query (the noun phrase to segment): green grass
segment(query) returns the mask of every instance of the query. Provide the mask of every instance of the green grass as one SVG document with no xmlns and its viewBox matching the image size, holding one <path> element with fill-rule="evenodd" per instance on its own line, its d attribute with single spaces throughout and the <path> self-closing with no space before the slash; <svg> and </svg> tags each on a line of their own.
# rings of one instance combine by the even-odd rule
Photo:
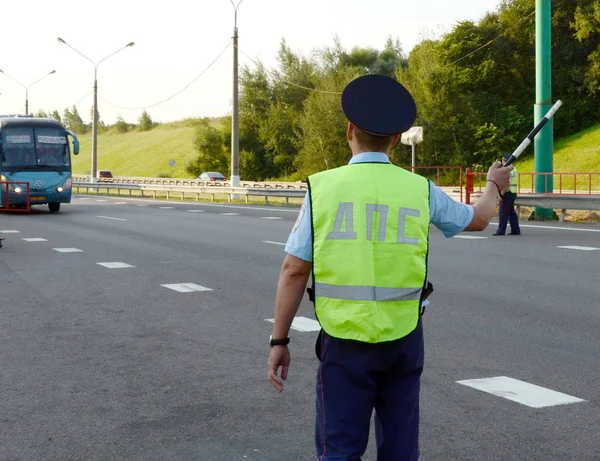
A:
<svg viewBox="0 0 600 461">
<path fill-rule="evenodd" d="M 563 175 L 554 174 L 554 188 L 557 192 L 561 186 L 561 176 L 562 178 L 562 189 L 573 190 L 575 175 L 565 173 L 595 172 L 599 174 L 591 176 L 593 190 L 600 190 L 600 124 L 592 127 L 565 138 L 555 141 L 554 164 L 554 173 L 563 173 Z M 529 146 L 526 157 L 522 157 L 514 164 L 520 173 L 534 172 L 534 163 L 533 146 Z M 590 175 L 577 175 L 577 190 L 589 190 Z M 531 188 L 531 176 L 521 175 L 521 188 Z"/>
<path fill-rule="evenodd" d="M 159 125 L 147 132 L 141 132 L 135 129 L 123 134 L 111 131 L 98 134 L 98 148 L 97 169 L 103 169 L 110 170 L 114 176 L 127 176 L 156 177 L 160 175 L 171 176 L 178 178 L 191 177 L 185 170 L 186 164 L 196 156 L 193 143 L 198 120 L 193 119 Z M 81 146 L 79 155 L 73 157 L 73 169 L 75 174 L 89 174 L 91 167 L 91 133 L 79 136 Z M 171 159 L 177 161 L 173 173 L 168 164 Z M 218 124 L 220 119 L 213 119 L 211 123 Z"/>
</svg>

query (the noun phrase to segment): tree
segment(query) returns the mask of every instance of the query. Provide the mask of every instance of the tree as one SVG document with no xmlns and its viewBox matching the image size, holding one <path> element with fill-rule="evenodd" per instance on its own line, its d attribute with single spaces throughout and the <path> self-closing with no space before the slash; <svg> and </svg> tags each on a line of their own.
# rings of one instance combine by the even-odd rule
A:
<svg viewBox="0 0 600 461">
<path fill-rule="evenodd" d="M 128 123 L 124 120 L 122 116 L 119 114 L 116 121 L 115 125 L 114 125 L 117 132 L 122 134 L 128 132 L 130 127 Z"/>
<path fill-rule="evenodd" d="M 36 113 L 34 115 L 35 117 L 46 118 L 50 117 L 49 116 L 49 114 L 45 111 L 41 109 Z"/>
<path fill-rule="evenodd" d="M 224 141 L 222 131 L 210 125 L 208 119 L 203 119 L 201 123 L 196 130 L 194 143 L 197 153 L 197 157 L 186 165 L 186 172 L 195 177 L 206 171 L 215 171 L 220 172 L 229 177 L 229 159 L 224 148 Z"/>
<path fill-rule="evenodd" d="M 74 105 L 70 111 L 67 107 L 64 111 L 62 118 L 63 122 L 68 129 L 77 133 L 82 134 L 86 133 L 88 130 L 88 128 L 81 118 L 76 106 Z"/>
<path fill-rule="evenodd" d="M 155 124 L 152 119 L 148 112 L 144 110 L 138 119 L 140 131 L 144 131 L 142 132 L 148 131 L 154 128 Z"/>
<path fill-rule="evenodd" d="M 62 122 L 61 116 L 57 110 L 55 110 L 50 114 L 51 118 L 52 118 L 58 121 L 58 122 Z"/>
</svg>

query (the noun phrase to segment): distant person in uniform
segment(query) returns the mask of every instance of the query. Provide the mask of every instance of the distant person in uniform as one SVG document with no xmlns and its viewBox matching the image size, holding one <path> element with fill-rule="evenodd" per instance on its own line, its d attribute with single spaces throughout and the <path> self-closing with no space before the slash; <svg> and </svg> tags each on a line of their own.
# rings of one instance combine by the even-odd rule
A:
<svg viewBox="0 0 600 461">
<path fill-rule="evenodd" d="M 420 381 L 424 358 L 422 305 L 428 293 L 427 262 L 430 222 L 449 238 L 465 230 L 480 231 L 486 228 L 495 211 L 497 191 L 508 187 L 511 167 L 503 168 L 497 163 L 491 166 L 487 174 L 488 183 L 480 199 L 472 206 L 455 202 L 429 180 L 391 164 L 388 154 L 402 133 L 411 127 L 416 117 L 415 102 L 408 92 L 398 81 L 379 75 L 367 75 L 350 82 L 342 94 L 342 108 L 348 120 L 347 139 L 353 156 L 348 165 L 318 173 L 309 177 L 309 191 L 286 246 L 287 253 L 279 279 L 267 371 L 269 382 L 281 393 L 290 367 L 289 330 L 302 298 L 311 272 L 313 276 L 310 292 L 321 328 L 316 347 L 320 363 L 316 384 L 316 415 L 315 438 L 317 456 L 320 461 L 358 461 L 366 450 L 371 417 L 375 409 L 378 459 L 389 461 L 418 460 L 419 404 Z"/>
<path fill-rule="evenodd" d="M 497 232 L 492 235 L 499 236 L 505 235 L 509 221 L 511 230 L 510 235 L 521 235 L 521 232 L 519 224 L 519 217 L 515 209 L 515 202 L 518 190 L 518 172 L 516 168 L 513 168 L 510 175 L 510 181 L 509 188 L 499 197 L 501 198 L 499 206 L 499 226 Z M 502 164 L 503 166 L 510 157 L 510 153 L 504 152 L 502 155 Z"/>
</svg>

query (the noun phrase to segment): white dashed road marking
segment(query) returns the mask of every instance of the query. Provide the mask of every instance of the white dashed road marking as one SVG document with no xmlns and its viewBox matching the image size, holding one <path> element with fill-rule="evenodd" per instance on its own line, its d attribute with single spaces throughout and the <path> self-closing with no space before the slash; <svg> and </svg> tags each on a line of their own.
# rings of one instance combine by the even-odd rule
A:
<svg viewBox="0 0 600 461">
<path fill-rule="evenodd" d="M 145 204 L 136 204 L 133 206 L 140 207 L 146 207 L 149 205 Z"/>
<path fill-rule="evenodd" d="M 220 213 L 220 215 L 227 216 L 237 216 L 240 214 L 238 213 L 234 213 L 229 212 L 225 213 Z"/>
<path fill-rule="evenodd" d="M 163 287 L 176 291 L 183 293 L 194 292 L 213 291 L 212 289 L 192 283 L 180 283 L 178 284 L 162 284 Z"/>
<path fill-rule="evenodd" d="M 206 210 L 187 210 L 188 212 L 193 213 L 202 213 Z"/>
<path fill-rule="evenodd" d="M 459 381 L 457 383 L 463 385 L 485 392 L 534 408 L 540 408 L 581 402 L 585 402 L 585 400 L 545 388 L 504 376 L 488 378 Z"/>
<path fill-rule="evenodd" d="M 261 219 L 270 220 L 281 220 L 284 218 L 280 217 L 261 217 Z"/>
<path fill-rule="evenodd" d="M 75 248 L 54 248 L 55 251 L 62 253 L 70 253 L 79 252 L 83 252 L 83 250 Z"/>
<path fill-rule="evenodd" d="M 47 239 L 41 238 L 23 238 L 24 241 L 31 242 L 47 242 Z"/>
<path fill-rule="evenodd" d="M 123 202 L 124 201 L 120 202 L 113 202 L 113 204 L 118 205 L 128 204 L 126 203 L 128 202 Z"/>
<path fill-rule="evenodd" d="M 124 222 L 128 220 L 126 219 L 113 217 L 103 216 L 96 216 L 97 218 L 111 220 L 119 221 L 123 221 Z"/>
<path fill-rule="evenodd" d="M 5 234 L 13 234 L 20 233 L 20 231 L 16 230 L 0 230 L 0 233 Z"/>
<path fill-rule="evenodd" d="M 103 199 L 98 199 L 95 201 L 100 202 L 106 202 L 109 200 Z"/>
<path fill-rule="evenodd" d="M 475 240 L 488 239 L 488 237 L 479 236 L 463 235 L 459 235 L 452 237 L 458 239 Z"/>
<path fill-rule="evenodd" d="M 285 243 L 278 242 L 272 241 L 262 241 L 262 243 L 271 244 L 273 245 L 284 246 L 287 244 Z"/>
<path fill-rule="evenodd" d="M 110 269 L 123 268 L 131 268 L 136 266 L 121 262 L 100 262 L 102 263 L 97 263 L 97 264 Z"/>
<path fill-rule="evenodd" d="M 303 332 L 320 331 L 321 327 L 318 321 L 309 318 L 303 317 L 295 317 L 292 323 L 291 328 L 298 331 Z M 274 319 L 265 319 L 269 322 L 274 323 Z"/>
<path fill-rule="evenodd" d="M 161 209 L 166 209 L 164 210 L 169 209 L 173 209 L 176 207 L 164 206 L 162 207 L 158 207 Z"/>
<path fill-rule="evenodd" d="M 600 248 L 593 247 L 577 246 L 559 246 L 556 248 L 567 249 L 583 251 L 600 251 Z"/>
</svg>

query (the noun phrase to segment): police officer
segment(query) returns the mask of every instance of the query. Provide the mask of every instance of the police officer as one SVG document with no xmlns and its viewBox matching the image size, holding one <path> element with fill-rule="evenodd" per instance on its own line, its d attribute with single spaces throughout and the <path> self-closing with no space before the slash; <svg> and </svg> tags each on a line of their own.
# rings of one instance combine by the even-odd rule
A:
<svg viewBox="0 0 600 461">
<path fill-rule="evenodd" d="M 342 107 L 348 120 L 347 137 L 352 154 L 349 165 L 312 175 L 309 179 L 309 191 L 286 246 L 287 254 L 280 275 L 276 299 L 274 328 L 270 341 L 271 349 L 268 364 L 268 379 L 279 392 L 283 391 L 283 380 L 287 379 L 290 362 L 288 333 L 312 271 L 312 288 L 316 315 L 322 327 L 316 346 L 320 363 L 316 383 L 316 418 L 315 437 L 317 456 L 320 461 L 359 461 L 366 450 L 371 417 L 375 408 L 377 417 L 376 430 L 378 461 L 418 460 L 419 394 L 424 354 L 421 312 L 427 286 L 427 256 L 429 248 L 429 226 L 431 222 L 448 238 L 465 230 L 478 231 L 486 228 L 495 210 L 497 193 L 508 186 L 511 167 L 501 168 L 498 162 L 489 169 L 485 191 L 473 206 L 455 202 L 430 181 L 391 164 L 388 155 L 390 149 L 417 118 L 415 103 L 408 91 L 395 80 L 380 75 L 367 75 L 352 81 L 342 93 Z"/>
<path fill-rule="evenodd" d="M 515 201 L 517 196 L 518 186 L 518 172 L 516 168 L 511 171 L 509 188 L 501 196 L 499 211 L 499 226 L 497 232 L 492 235 L 497 236 L 505 235 L 508 221 L 510 221 L 511 230 L 510 235 L 519 235 L 521 234 L 518 215 L 515 210 Z M 510 153 L 505 152 L 503 153 L 502 164 L 504 165 L 510 157 Z"/>
</svg>

